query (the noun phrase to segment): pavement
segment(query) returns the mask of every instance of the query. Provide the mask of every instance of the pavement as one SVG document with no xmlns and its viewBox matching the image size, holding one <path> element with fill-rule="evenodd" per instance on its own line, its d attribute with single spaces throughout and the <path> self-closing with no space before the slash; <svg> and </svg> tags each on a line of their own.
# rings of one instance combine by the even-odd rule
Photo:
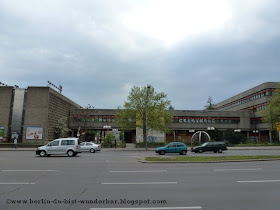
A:
<svg viewBox="0 0 280 210">
<path fill-rule="evenodd" d="M 253 147 L 227 147 L 229 151 L 230 150 L 280 150 L 280 146 L 257 146 Z M 146 149 L 147 148 L 136 148 L 130 147 L 128 148 L 102 148 L 102 151 L 146 151 Z M 36 151 L 37 148 L 24 148 L 18 147 L 17 149 L 13 148 L 0 148 L 0 151 Z M 153 151 L 156 149 L 154 148 L 148 148 L 147 150 L 149 151 Z"/>
</svg>

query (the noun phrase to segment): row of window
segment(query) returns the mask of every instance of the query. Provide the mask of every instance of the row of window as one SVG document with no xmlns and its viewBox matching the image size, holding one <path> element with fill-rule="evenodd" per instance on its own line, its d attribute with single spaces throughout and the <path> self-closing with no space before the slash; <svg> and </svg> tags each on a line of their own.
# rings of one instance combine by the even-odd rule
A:
<svg viewBox="0 0 280 210">
<path fill-rule="evenodd" d="M 244 104 L 257 99 L 261 98 L 265 96 L 270 96 L 274 94 L 274 89 L 268 89 L 270 90 L 265 90 L 254 94 L 250 96 L 245 97 L 242 99 L 232 102 L 231 104 L 225 105 L 221 107 L 217 108 L 217 110 L 221 110 L 221 111 L 229 109 L 239 105 Z"/>
<path fill-rule="evenodd" d="M 239 119 L 185 119 L 175 118 L 174 121 L 174 123 L 181 123 L 198 124 L 234 124 L 239 123 Z"/>
</svg>

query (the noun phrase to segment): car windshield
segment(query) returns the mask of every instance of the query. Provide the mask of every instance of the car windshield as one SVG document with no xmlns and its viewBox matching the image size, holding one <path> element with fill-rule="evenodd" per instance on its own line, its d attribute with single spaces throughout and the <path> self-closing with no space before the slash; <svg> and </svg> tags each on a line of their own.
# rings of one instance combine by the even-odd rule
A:
<svg viewBox="0 0 280 210">
<path fill-rule="evenodd" d="M 206 142 L 201 145 L 202 146 L 206 146 L 207 144 L 207 142 Z"/>
</svg>

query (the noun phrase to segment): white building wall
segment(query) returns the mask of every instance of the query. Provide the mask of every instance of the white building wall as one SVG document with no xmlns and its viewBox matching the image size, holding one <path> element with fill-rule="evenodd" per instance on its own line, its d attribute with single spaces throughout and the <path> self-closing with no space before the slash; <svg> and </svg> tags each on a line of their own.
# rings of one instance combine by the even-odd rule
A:
<svg viewBox="0 0 280 210">
<path fill-rule="evenodd" d="M 165 133 L 153 130 L 149 130 L 148 132 L 148 136 L 147 138 L 148 142 L 165 142 Z M 136 141 L 137 143 L 145 141 L 143 139 L 143 129 L 138 127 L 136 129 Z"/>
</svg>

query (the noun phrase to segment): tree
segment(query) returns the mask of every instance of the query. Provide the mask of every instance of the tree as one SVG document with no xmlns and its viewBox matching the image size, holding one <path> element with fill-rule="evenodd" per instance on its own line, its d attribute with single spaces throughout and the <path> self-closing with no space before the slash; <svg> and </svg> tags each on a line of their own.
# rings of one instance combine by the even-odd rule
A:
<svg viewBox="0 0 280 210">
<path fill-rule="evenodd" d="M 263 110 L 259 112 L 262 117 L 263 115 L 263 121 L 271 126 L 271 132 L 274 133 L 276 132 L 276 125 L 275 127 L 276 122 L 280 122 L 280 105 L 279 107 L 280 101 L 280 84 L 279 84 L 276 89 L 272 98 L 271 102 L 267 105 L 266 109 Z"/>
<path fill-rule="evenodd" d="M 167 111 L 170 106 L 170 101 L 166 99 L 167 95 L 163 92 L 157 93 L 152 86 L 149 85 L 144 87 L 138 87 L 134 86 L 131 91 L 123 107 L 118 107 L 116 118 L 117 122 L 123 130 L 129 131 L 138 127 L 143 128 L 143 133 L 144 143 L 147 139 L 147 130 L 151 129 L 163 132 L 169 132 L 168 125 L 172 120 L 172 114 Z"/>
<path fill-rule="evenodd" d="M 211 96 L 209 96 L 207 101 L 207 105 L 205 105 L 205 108 L 208 110 L 215 110 L 214 104 L 215 105 L 213 101 Z"/>
<path fill-rule="evenodd" d="M 67 125 L 67 118 L 65 117 L 63 117 L 59 119 L 57 124 L 55 128 L 55 131 L 59 138 L 60 137 L 64 137 L 65 133 L 69 131 L 69 129 Z"/>
</svg>

